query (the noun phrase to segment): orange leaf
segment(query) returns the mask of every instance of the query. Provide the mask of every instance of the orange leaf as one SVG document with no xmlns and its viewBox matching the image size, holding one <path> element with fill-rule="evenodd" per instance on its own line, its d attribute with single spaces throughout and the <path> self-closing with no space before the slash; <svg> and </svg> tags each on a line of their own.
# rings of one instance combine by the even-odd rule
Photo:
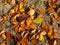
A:
<svg viewBox="0 0 60 45">
<path fill-rule="evenodd" d="M 16 32 L 20 31 L 19 30 L 19 26 L 16 26 L 15 29 Z"/>
<path fill-rule="evenodd" d="M 31 26 L 30 25 L 33 21 L 31 17 L 26 20 L 27 26 Z"/>
<path fill-rule="evenodd" d="M 22 29 L 26 28 L 26 26 L 25 21 L 22 21 L 21 24 L 21 28 L 24 28 Z"/>
<path fill-rule="evenodd" d="M 6 32 L 6 35 L 7 39 L 11 40 L 9 39 L 11 39 L 11 35 L 10 32 Z"/>
<path fill-rule="evenodd" d="M 28 45 L 28 39 L 24 38 L 21 40 L 21 44 L 24 45 Z"/>
<path fill-rule="evenodd" d="M 34 40 L 31 40 L 33 44 L 36 44 L 37 40 L 36 39 L 32 39 Z"/>
</svg>

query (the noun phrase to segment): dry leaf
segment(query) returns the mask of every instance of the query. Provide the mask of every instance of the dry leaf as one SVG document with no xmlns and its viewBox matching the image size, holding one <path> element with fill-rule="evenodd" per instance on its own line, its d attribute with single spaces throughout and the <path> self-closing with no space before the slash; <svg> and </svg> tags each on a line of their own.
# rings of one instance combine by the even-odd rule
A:
<svg viewBox="0 0 60 45">
<path fill-rule="evenodd" d="M 29 25 L 30 27 L 30 23 L 31 25 L 33 21 L 32 18 L 27 18 L 26 22 L 28 27 Z"/>
<path fill-rule="evenodd" d="M 8 20 L 8 16 L 6 15 L 2 17 L 4 18 L 3 19 L 6 21 Z"/>
<path fill-rule="evenodd" d="M 1 43 L 0 45 L 7 45 L 5 43 Z"/>
<path fill-rule="evenodd" d="M 34 9 L 30 9 L 28 12 L 29 15 L 31 16 L 35 14 L 35 10 Z"/>
<path fill-rule="evenodd" d="M 19 26 L 18 25 L 15 27 L 15 31 L 18 32 L 19 32 Z"/>
<path fill-rule="evenodd" d="M 24 28 L 22 29 L 26 28 L 26 26 L 25 21 L 22 21 L 21 24 L 21 28 Z"/>
<path fill-rule="evenodd" d="M 44 36 L 40 34 L 39 39 L 39 41 L 44 41 Z"/>
<path fill-rule="evenodd" d="M 17 42 L 17 45 L 21 45 L 20 42 Z"/>
<path fill-rule="evenodd" d="M 44 41 L 44 35 L 46 35 L 46 32 L 44 31 L 40 33 L 39 37 L 39 41 Z"/>
<path fill-rule="evenodd" d="M 38 24 L 42 23 L 43 19 L 44 18 L 39 17 L 41 18 L 36 18 L 34 21 L 34 23 Z"/>
<path fill-rule="evenodd" d="M 31 40 L 33 44 L 36 44 L 37 42 L 37 40 L 35 39 L 33 39 Z"/>
<path fill-rule="evenodd" d="M 54 38 L 54 34 L 52 34 L 53 32 L 54 31 L 50 30 L 47 35 L 48 35 L 49 38 L 52 39 Z"/>
<path fill-rule="evenodd" d="M 10 12 L 10 16 L 15 16 L 16 13 L 14 9 L 11 9 Z"/>
<path fill-rule="evenodd" d="M 6 38 L 5 34 L 2 34 L 2 38 L 5 39 L 6 39 Z"/>
<path fill-rule="evenodd" d="M 20 2 L 19 6 L 19 10 L 20 12 L 24 12 L 24 3 L 22 2 Z"/>
<path fill-rule="evenodd" d="M 41 14 L 45 13 L 45 9 L 44 8 L 41 8 L 39 9 L 40 13 L 43 13 Z"/>
<path fill-rule="evenodd" d="M 9 39 L 11 39 L 11 35 L 10 32 L 6 32 L 6 35 L 7 39 L 11 40 Z"/>
<path fill-rule="evenodd" d="M 32 23 L 29 27 L 32 29 L 36 29 L 36 24 Z"/>
<path fill-rule="evenodd" d="M 3 20 L 3 18 L 0 18 L 0 22 L 4 21 Z"/>
<path fill-rule="evenodd" d="M 0 32 L 0 35 L 6 32 L 7 31 L 3 30 Z"/>
<path fill-rule="evenodd" d="M 57 41 L 55 39 L 54 44 L 55 45 L 57 45 Z"/>
<path fill-rule="evenodd" d="M 28 45 L 28 39 L 24 38 L 21 40 L 21 44 L 24 45 Z"/>
</svg>

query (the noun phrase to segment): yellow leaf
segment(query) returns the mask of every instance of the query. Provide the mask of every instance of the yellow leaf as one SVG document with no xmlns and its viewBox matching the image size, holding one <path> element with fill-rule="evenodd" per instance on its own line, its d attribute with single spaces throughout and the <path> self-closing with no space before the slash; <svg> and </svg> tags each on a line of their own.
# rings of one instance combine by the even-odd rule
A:
<svg viewBox="0 0 60 45">
<path fill-rule="evenodd" d="M 6 45 L 4 42 L 0 44 L 1 45 Z"/>
<path fill-rule="evenodd" d="M 44 36 L 42 35 L 39 36 L 39 41 L 44 41 Z"/>
<path fill-rule="evenodd" d="M 46 32 L 44 31 L 40 33 L 39 37 L 39 41 L 44 41 L 44 35 L 46 35 Z"/>
<path fill-rule="evenodd" d="M 21 45 L 20 42 L 17 42 L 17 45 Z"/>
<path fill-rule="evenodd" d="M 41 16 L 40 18 L 37 18 L 33 21 L 37 24 L 40 24 L 43 20 L 43 18 Z"/>
<path fill-rule="evenodd" d="M 33 14 L 34 16 L 35 11 L 32 9 L 30 9 L 28 13 L 28 14 L 32 16 Z"/>
<path fill-rule="evenodd" d="M 8 20 L 8 16 L 6 15 L 7 16 L 3 16 L 3 18 L 6 22 Z"/>
</svg>

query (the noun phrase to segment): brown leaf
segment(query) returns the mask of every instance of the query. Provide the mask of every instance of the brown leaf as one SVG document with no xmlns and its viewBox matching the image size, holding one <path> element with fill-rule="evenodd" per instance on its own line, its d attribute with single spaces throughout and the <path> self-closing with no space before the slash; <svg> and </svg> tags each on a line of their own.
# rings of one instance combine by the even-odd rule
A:
<svg viewBox="0 0 60 45">
<path fill-rule="evenodd" d="M 28 39 L 24 38 L 21 40 L 21 44 L 24 45 L 28 45 Z"/>
<path fill-rule="evenodd" d="M 10 14 L 10 16 L 15 16 L 16 13 L 14 9 L 11 9 Z"/>
<path fill-rule="evenodd" d="M 36 24 L 32 23 L 29 27 L 32 29 L 36 29 Z"/>
<path fill-rule="evenodd" d="M 18 25 L 15 27 L 15 31 L 18 32 L 19 32 L 19 26 Z"/>
<path fill-rule="evenodd" d="M 38 42 L 36 41 L 38 40 L 34 39 L 32 40 L 31 40 L 33 44 L 36 44 Z"/>
<path fill-rule="evenodd" d="M 22 29 L 26 28 L 26 26 L 25 21 L 22 21 L 21 24 L 21 28 L 24 28 Z"/>
<path fill-rule="evenodd" d="M 11 35 L 10 32 L 6 32 L 6 35 L 7 39 L 11 40 L 9 39 L 11 39 Z"/>
</svg>

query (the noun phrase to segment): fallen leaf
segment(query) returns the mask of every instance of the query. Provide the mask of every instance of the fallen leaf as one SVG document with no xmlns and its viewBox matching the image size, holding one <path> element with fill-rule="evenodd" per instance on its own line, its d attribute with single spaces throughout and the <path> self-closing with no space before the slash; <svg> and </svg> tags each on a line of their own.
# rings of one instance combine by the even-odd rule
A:
<svg viewBox="0 0 60 45">
<path fill-rule="evenodd" d="M 6 35 L 7 39 L 11 40 L 9 39 L 11 39 L 11 35 L 10 32 L 6 32 Z"/>
<path fill-rule="evenodd" d="M 2 17 L 4 18 L 3 19 L 6 21 L 8 20 L 8 16 L 6 15 Z"/>
<path fill-rule="evenodd" d="M 46 32 L 44 31 L 40 33 L 39 37 L 39 41 L 42 41 L 40 42 L 44 41 L 44 35 L 46 35 Z"/>
<path fill-rule="evenodd" d="M 24 38 L 21 40 L 21 44 L 24 45 L 28 45 L 28 39 Z"/>
<path fill-rule="evenodd" d="M 57 41 L 55 39 L 54 44 L 55 45 L 57 45 Z"/>
<path fill-rule="evenodd" d="M 17 45 L 21 45 L 20 42 L 17 42 Z"/>
<path fill-rule="evenodd" d="M 42 41 L 40 42 L 44 41 L 44 36 L 40 34 L 39 37 L 39 41 Z"/>
<path fill-rule="evenodd" d="M 44 18 L 36 18 L 34 21 L 34 23 L 38 24 L 42 23 L 43 19 Z"/>
<path fill-rule="evenodd" d="M 19 32 L 19 26 L 18 25 L 15 27 L 15 31 L 18 32 Z"/>
<path fill-rule="evenodd" d="M 21 24 L 21 28 L 24 28 L 22 29 L 26 28 L 26 26 L 25 21 L 22 21 Z"/>
<path fill-rule="evenodd" d="M 35 10 L 34 9 L 30 9 L 28 12 L 29 15 L 31 16 L 35 14 Z"/>
<path fill-rule="evenodd" d="M 32 23 L 29 27 L 32 29 L 36 29 L 36 24 Z"/>
<path fill-rule="evenodd" d="M 35 39 L 33 39 L 31 40 L 33 44 L 36 44 L 37 42 L 37 40 Z"/>
<path fill-rule="evenodd" d="M 33 22 L 32 18 L 27 18 L 26 22 L 27 26 L 31 26 L 29 25 Z"/>
</svg>

